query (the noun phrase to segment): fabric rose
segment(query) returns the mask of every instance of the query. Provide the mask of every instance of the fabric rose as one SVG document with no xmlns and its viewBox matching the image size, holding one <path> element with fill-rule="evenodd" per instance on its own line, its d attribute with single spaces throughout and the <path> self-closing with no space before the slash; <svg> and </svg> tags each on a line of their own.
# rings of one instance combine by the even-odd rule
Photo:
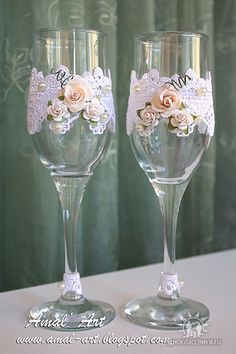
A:
<svg viewBox="0 0 236 354">
<path fill-rule="evenodd" d="M 155 125 L 156 127 L 159 123 L 159 113 L 153 111 L 153 110 L 150 104 L 146 104 L 146 106 L 144 109 L 140 110 L 137 111 L 139 118 L 137 121 L 136 127 L 138 131 L 140 136 L 148 136 L 154 131 Z"/>
<path fill-rule="evenodd" d="M 149 104 L 148 103 L 144 109 L 139 111 L 139 117 L 141 118 L 140 120 L 140 124 L 142 124 L 147 127 L 151 125 L 155 125 L 154 126 L 158 125 L 159 122 L 157 118 L 158 118 L 158 113 L 153 111 L 152 106 Z"/>
<path fill-rule="evenodd" d="M 78 77 L 75 76 L 72 80 L 70 80 L 64 88 L 62 93 L 64 97 L 64 103 L 68 109 L 72 112 L 78 112 L 85 108 L 86 104 L 86 102 L 91 100 L 93 96 L 93 91 L 89 84 L 88 85 L 87 81 L 82 78 Z"/>
<path fill-rule="evenodd" d="M 189 125 L 191 125 L 193 122 L 193 117 L 188 110 L 184 109 L 186 110 L 177 110 L 173 115 L 170 120 L 171 125 L 183 131 L 187 129 Z"/>
<path fill-rule="evenodd" d="M 51 101 L 49 101 L 49 105 L 47 109 L 47 114 L 50 116 L 52 116 L 53 120 L 57 121 L 61 121 L 63 117 L 63 116 L 68 115 L 68 110 L 64 103 L 60 100 L 61 99 L 56 98 Z"/>
<path fill-rule="evenodd" d="M 86 104 L 83 114 L 83 116 L 86 120 L 90 120 L 94 122 L 98 122 L 99 121 L 102 114 L 104 114 L 105 110 L 104 106 L 101 104 L 98 98 L 93 98 L 90 102 Z"/>
<path fill-rule="evenodd" d="M 154 95 L 151 100 L 151 104 L 152 108 L 155 112 L 159 112 L 160 114 L 163 118 L 167 118 L 171 116 L 174 111 L 180 107 L 181 103 L 181 98 L 177 90 L 169 84 L 166 84 L 159 87 Z"/>
</svg>

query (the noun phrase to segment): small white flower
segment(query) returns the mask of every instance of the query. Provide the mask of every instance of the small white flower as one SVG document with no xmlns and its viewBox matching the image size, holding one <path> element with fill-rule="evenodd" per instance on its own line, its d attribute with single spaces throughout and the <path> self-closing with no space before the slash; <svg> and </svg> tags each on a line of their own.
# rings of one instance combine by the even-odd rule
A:
<svg viewBox="0 0 236 354">
<path fill-rule="evenodd" d="M 159 122 L 158 119 L 159 114 L 152 109 L 152 106 L 147 104 L 145 108 L 143 110 L 139 111 L 140 120 L 140 124 L 142 124 L 147 127 L 151 125 L 155 126 L 158 125 Z"/>
<path fill-rule="evenodd" d="M 193 117 L 188 110 L 184 109 L 185 110 L 177 110 L 173 113 L 171 118 L 170 121 L 172 126 L 177 128 L 183 131 L 187 129 L 193 122 Z"/>
<path fill-rule="evenodd" d="M 50 105 L 48 106 L 47 110 L 47 114 L 53 117 L 53 120 L 58 122 L 62 120 L 66 115 L 66 118 L 68 114 L 68 110 L 67 108 L 62 101 L 57 98 L 56 98 L 52 100 Z"/>
<path fill-rule="evenodd" d="M 90 120 L 94 122 L 98 122 L 99 121 L 101 116 L 104 114 L 105 110 L 104 106 L 101 104 L 98 98 L 93 98 L 91 101 L 86 104 L 83 114 L 83 116 L 86 120 Z"/>
<path fill-rule="evenodd" d="M 65 133 L 65 129 L 63 123 L 57 122 L 52 122 L 49 124 L 49 128 L 53 131 L 54 134 L 63 134 Z"/>
<path fill-rule="evenodd" d="M 155 127 L 152 125 L 151 125 L 147 127 L 144 126 L 140 124 L 138 124 L 136 125 L 136 129 L 137 129 L 140 136 L 148 137 L 153 132 Z"/>
<path fill-rule="evenodd" d="M 150 104 L 146 104 L 146 106 L 144 109 L 140 110 L 137 112 L 139 117 L 136 124 L 136 127 L 138 131 L 140 136 L 148 136 L 153 132 L 155 127 L 159 124 L 159 113 L 154 111 L 151 106 Z"/>
</svg>

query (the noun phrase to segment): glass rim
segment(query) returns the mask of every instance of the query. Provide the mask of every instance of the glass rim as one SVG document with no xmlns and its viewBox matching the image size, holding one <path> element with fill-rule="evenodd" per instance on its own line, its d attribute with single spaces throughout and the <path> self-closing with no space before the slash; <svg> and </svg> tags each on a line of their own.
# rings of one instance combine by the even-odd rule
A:
<svg viewBox="0 0 236 354">
<path fill-rule="evenodd" d="M 64 31 L 65 32 L 69 32 L 73 33 L 74 32 L 81 33 L 96 34 L 99 36 L 106 38 L 107 36 L 105 32 L 100 31 L 93 29 L 87 29 L 76 27 L 42 27 L 44 28 L 40 28 L 33 31 L 34 36 L 38 36 L 41 33 L 45 33 L 50 32 L 59 33 Z"/>
<path fill-rule="evenodd" d="M 201 38 L 205 40 L 208 40 L 208 35 L 202 32 L 195 32 L 175 31 L 152 31 L 150 32 L 145 32 L 135 36 L 135 41 L 140 42 L 146 43 L 150 43 L 151 41 L 155 42 L 159 42 L 161 39 L 161 37 L 177 37 L 197 38 Z M 155 41 L 155 37 L 157 38 Z"/>
</svg>

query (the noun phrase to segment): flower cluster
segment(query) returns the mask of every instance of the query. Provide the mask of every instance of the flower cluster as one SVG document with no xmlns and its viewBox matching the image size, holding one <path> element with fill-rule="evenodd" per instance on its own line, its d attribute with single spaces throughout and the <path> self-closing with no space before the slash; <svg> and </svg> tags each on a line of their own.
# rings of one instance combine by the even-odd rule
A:
<svg viewBox="0 0 236 354">
<path fill-rule="evenodd" d="M 57 97 L 49 101 L 48 100 L 47 117 L 48 121 L 50 121 L 50 129 L 52 129 L 54 133 L 61 134 L 62 130 L 67 122 L 69 118 L 78 118 L 78 115 L 84 119 L 89 122 L 92 127 L 96 127 L 100 123 L 105 123 L 109 120 L 109 115 L 104 106 L 101 104 L 99 96 L 95 96 L 92 88 L 86 80 L 78 76 L 74 76 L 73 78 L 69 80 L 65 87 L 58 91 Z"/>
<path fill-rule="evenodd" d="M 136 127 L 138 131 L 141 136 L 148 136 L 152 133 L 154 129 L 159 123 L 161 119 L 166 121 L 167 123 L 168 130 L 172 132 L 179 133 L 184 136 L 185 135 L 187 136 L 189 132 L 189 127 L 199 118 L 191 113 L 189 109 L 185 106 L 178 91 L 170 84 L 166 84 L 160 86 L 155 93 L 150 102 L 146 102 L 144 109 L 137 110 L 138 119 L 137 120 Z"/>
</svg>

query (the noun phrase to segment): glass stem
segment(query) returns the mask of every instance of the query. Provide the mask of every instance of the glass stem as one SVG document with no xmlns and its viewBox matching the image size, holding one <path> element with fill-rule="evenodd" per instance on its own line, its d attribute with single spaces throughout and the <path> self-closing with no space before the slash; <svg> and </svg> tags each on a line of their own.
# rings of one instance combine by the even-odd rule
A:
<svg viewBox="0 0 236 354">
<path fill-rule="evenodd" d="M 176 234 L 178 215 L 181 202 L 184 192 L 188 184 L 189 180 L 188 180 L 183 183 L 179 184 L 166 184 L 152 183 L 159 200 L 164 223 L 164 265 L 159 286 L 158 293 L 159 296 L 164 298 L 171 299 L 175 299 L 179 297 L 179 284 L 177 274 L 175 271 L 176 238 Z"/>
<path fill-rule="evenodd" d="M 63 214 L 64 231 L 65 253 L 65 271 L 63 279 L 63 289 L 62 298 L 66 300 L 76 300 L 82 297 L 82 291 L 79 272 L 77 270 L 77 254 L 76 249 L 77 227 L 80 208 L 83 196 L 89 177 L 74 177 L 52 176 L 58 192 Z"/>
</svg>

